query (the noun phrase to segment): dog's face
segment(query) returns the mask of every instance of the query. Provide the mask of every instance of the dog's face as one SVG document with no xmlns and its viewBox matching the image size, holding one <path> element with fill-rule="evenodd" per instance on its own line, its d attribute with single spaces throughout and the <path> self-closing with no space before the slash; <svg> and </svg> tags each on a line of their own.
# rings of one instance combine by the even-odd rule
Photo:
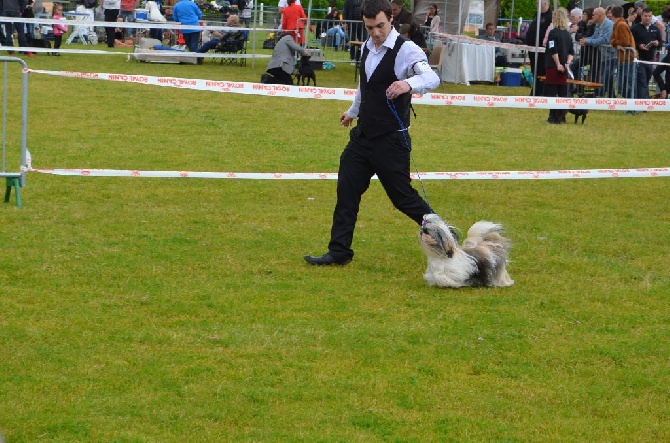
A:
<svg viewBox="0 0 670 443">
<path fill-rule="evenodd" d="M 301 56 L 301 64 L 304 63 L 309 63 L 309 61 L 311 57 L 310 55 L 305 55 Z"/>
<path fill-rule="evenodd" d="M 431 256 L 452 258 L 455 250 L 458 246 L 458 236 L 452 227 L 443 221 L 440 217 L 435 214 L 426 214 L 423 218 L 422 226 L 420 230 L 419 237 L 422 246 L 427 255 Z"/>
</svg>

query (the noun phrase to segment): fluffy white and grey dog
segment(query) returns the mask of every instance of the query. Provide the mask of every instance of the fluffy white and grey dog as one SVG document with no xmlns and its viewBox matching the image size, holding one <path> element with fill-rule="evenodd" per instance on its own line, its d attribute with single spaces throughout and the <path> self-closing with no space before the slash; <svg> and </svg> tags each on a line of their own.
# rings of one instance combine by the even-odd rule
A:
<svg viewBox="0 0 670 443">
<path fill-rule="evenodd" d="M 428 260 L 427 269 L 424 278 L 430 286 L 447 287 L 481 286 L 504 287 L 513 285 L 514 281 L 510 277 L 506 269 L 511 244 L 509 240 L 502 236 L 503 226 L 487 221 L 478 221 L 467 231 L 467 237 L 460 247 L 458 241 L 458 236 L 452 227 L 435 214 L 428 214 L 423 217 L 423 221 L 419 236 L 419 240 Z"/>
</svg>

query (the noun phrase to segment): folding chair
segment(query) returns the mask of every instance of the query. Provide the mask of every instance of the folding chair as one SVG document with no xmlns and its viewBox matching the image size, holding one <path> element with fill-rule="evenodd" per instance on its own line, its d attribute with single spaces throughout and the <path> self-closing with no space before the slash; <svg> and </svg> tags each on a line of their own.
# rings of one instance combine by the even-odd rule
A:
<svg viewBox="0 0 670 443">
<path fill-rule="evenodd" d="M 241 31 L 233 37 L 219 43 L 215 49 L 215 53 L 221 54 L 220 60 L 220 64 L 236 64 L 240 66 L 246 66 L 247 40 L 248 31 Z"/>
</svg>

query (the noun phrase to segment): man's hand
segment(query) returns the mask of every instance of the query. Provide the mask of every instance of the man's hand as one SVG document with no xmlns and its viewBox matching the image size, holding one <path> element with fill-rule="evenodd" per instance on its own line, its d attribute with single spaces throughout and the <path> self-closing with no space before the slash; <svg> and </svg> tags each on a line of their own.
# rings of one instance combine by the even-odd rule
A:
<svg viewBox="0 0 670 443">
<path fill-rule="evenodd" d="M 389 99 L 394 99 L 401 95 L 410 91 L 411 89 L 410 85 L 406 81 L 402 80 L 398 80 L 391 84 L 387 89 L 386 94 Z"/>
<path fill-rule="evenodd" d="M 340 117 L 340 124 L 345 127 L 349 127 L 350 126 L 352 121 L 353 121 L 353 118 L 350 117 L 347 112 L 343 112 Z"/>
</svg>

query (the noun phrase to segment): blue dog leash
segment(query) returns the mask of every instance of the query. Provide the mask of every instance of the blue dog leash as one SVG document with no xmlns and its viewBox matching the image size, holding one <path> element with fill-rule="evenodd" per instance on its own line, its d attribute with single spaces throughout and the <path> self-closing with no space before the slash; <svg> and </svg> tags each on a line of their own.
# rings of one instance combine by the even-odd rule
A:
<svg viewBox="0 0 670 443">
<path fill-rule="evenodd" d="M 430 204 L 426 190 L 422 179 L 420 175 L 413 156 L 411 146 L 407 138 L 408 129 L 404 125 L 396 109 L 395 105 L 392 100 L 387 97 L 387 103 L 392 113 L 398 122 L 407 148 L 418 179 L 421 185 L 422 190 L 426 203 L 430 209 L 431 213 L 435 213 Z"/>
</svg>

